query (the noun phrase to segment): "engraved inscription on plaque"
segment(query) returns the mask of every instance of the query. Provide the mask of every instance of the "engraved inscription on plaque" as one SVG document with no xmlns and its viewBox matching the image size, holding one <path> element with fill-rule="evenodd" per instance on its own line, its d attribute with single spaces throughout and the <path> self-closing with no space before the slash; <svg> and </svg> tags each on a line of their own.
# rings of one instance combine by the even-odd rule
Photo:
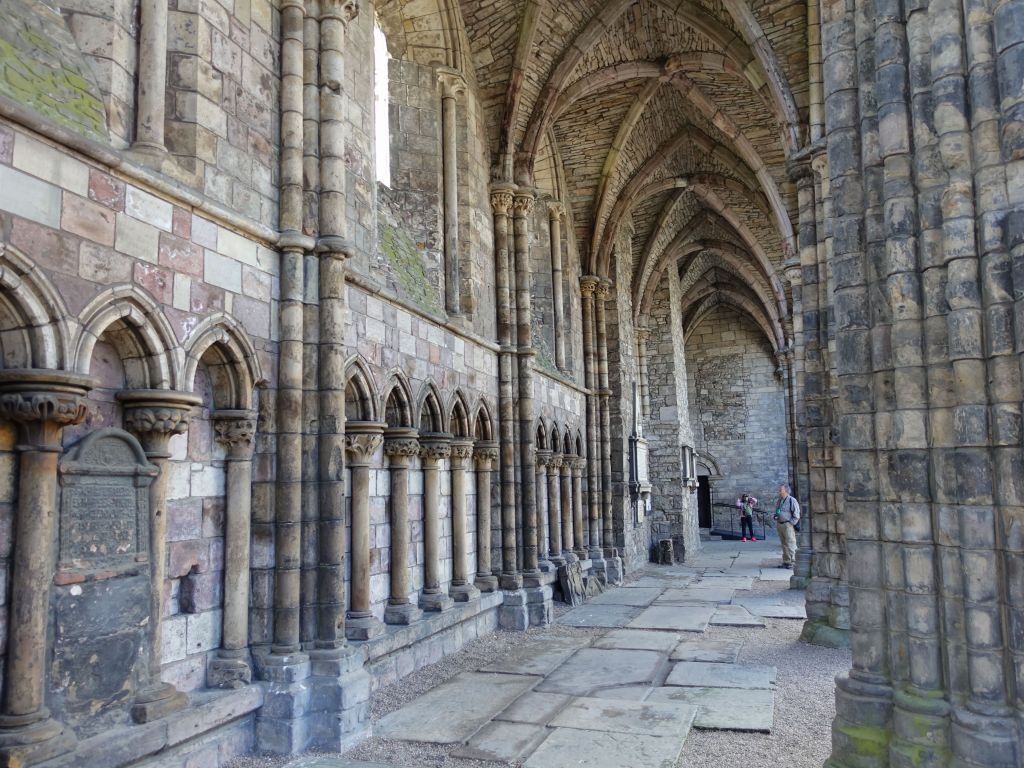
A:
<svg viewBox="0 0 1024 768">
<path fill-rule="evenodd" d="M 103 429 L 88 435 L 68 452 L 61 464 L 60 565 L 62 569 L 105 569 L 133 565 L 148 551 L 148 492 L 158 468 L 148 462 L 140 445 L 129 433 L 114 429 Z"/>
</svg>

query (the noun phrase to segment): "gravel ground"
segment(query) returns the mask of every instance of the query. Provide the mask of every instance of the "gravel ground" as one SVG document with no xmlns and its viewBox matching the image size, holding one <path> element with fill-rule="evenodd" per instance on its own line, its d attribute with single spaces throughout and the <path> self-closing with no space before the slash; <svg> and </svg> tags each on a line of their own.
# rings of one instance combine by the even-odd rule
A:
<svg viewBox="0 0 1024 768">
<path fill-rule="evenodd" d="M 819 648 L 798 642 L 802 621 L 767 619 L 765 628 L 710 627 L 701 639 L 730 639 L 743 641 L 739 663 L 775 665 L 778 669 L 774 730 L 770 735 L 693 729 L 687 738 L 678 767 L 688 768 L 819 768 L 830 753 L 830 727 L 834 712 L 834 677 L 849 668 L 850 652 Z M 585 636 L 597 637 L 607 630 L 554 626 L 531 629 L 524 633 L 498 632 L 471 642 L 460 651 L 372 694 L 372 716 L 375 721 L 463 671 L 474 670 L 509 652 L 526 637 Z M 402 742 L 371 738 L 344 756 L 349 759 L 379 762 L 410 768 L 491 768 L 522 765 L 451 758 L 454 746 Z M 757 582 L 753 591 L 759 596 L 778 595 L 797 604 L 803 601 L 802 592 L 785 591 L 785 583 Z M 279 768 L 294 758 L 242 757 L 232 762 L 227 768 Z M 568 610 L 564 605 L 555 603 L 556 616 Z"/>
</svg>

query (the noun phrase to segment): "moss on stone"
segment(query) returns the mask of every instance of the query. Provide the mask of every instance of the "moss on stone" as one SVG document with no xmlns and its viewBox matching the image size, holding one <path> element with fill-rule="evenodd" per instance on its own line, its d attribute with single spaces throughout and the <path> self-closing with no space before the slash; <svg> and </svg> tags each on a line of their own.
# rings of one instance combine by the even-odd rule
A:
<svg viewBox="0 0 1024 768">
<path fill-rule="evenodd" d="M 380 248 L 394 275 L 400 294 L 422 309 L 435 314 L 442 314 L 442 309 L 439 298 L 439 286 L 431 286 L 424 265 L 424 261 L 420 252 L 412 238 L 405 232 L 389 224 L 382 224 L 380 236 Z"/>
<path fill-rule="evenodd" d="M 33 0 L 6 0 L 0 6 L 0 94 L 33 110 L 51 121 L 80 134 L 99 141 L 108 141 L 105 107 L 99 90 L 75 42 L 60 16 L 44 5 Z"/>
</svg>

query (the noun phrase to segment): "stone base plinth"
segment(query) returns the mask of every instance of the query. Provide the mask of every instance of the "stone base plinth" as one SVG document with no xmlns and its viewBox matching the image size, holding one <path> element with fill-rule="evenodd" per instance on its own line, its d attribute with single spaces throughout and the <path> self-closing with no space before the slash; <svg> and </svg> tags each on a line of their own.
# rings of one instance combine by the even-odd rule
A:
<svg viewBox="0 0 1024 768">
<path fill-rule="evenodd" d="M 493 575 L 477 575 L 474 583 L 481 593 L 491 593 L 498 590 L 498 578 Z"/>
<path fill-rule="evenodd" d="M 449 589 L 449 596 L 456 602 L 468 602 L 479 598 L 480 594 L 480 590 L 472 584 L 451 585 Z"/>
<path fill-rule="evenodd" d="M 850 648 L 851 638 L 850 630 L 833 627 L 823 620 L 809 619 L 804 624 L 801 635 L 801 640 L 810 644 L 831 648 L 844 649 Z"/>
<path fill-rule="evenodd" d="M 77 741 L 73 732 L 61 723 L 49 717 L 26 723 L 25 718 L 13 717 L 0 717 L 0 765 L 20 767 L 36 765 L 73 750 Z"/>
<path fill-rule="evenodd" d="M 498 611 L 498 622 L 500 628 L 505 629 L 523 631 L 529 627 L 530 623 L 526 600 L 526 591 L 522 589 L 505 591 L 504 600 Z"/>
<path fill-rule="evenodd" d="M 553 619 L 553 591 L 551 586 L 544 585 L 535 587 L 529 587 L 523 590 L 526 597 L 526 605 L 530 626 L 549 626 Z"/>
<path fill-rule="evenodd" d="M 242 651 L 239 655 L 229 656 L 219 656 L 209 662 L 207 670 L 207 685 L 212 688 L 241 688 L 251 683 L 252 677 L 252 670 L 246 652 Z"/>
<path fill-rule="evenodd" d="M 438 612 L 446 610 L 453 606 L 454 600 L 447 594 L 443 592 L 422 592 L 419 598 L 419 606 L 422 611 Z"/>
<path fill-rule="evenodd" d="M 599 552 L 591 551 L 590 559 L 591 563 L 591 575 L 596 577 L 600 580 L 602 584 L 607 584 L 607 572 L 606 574 L 607 565 L 605 560 Z"/>
<path fill-rule="evenodd" d="M 385 608 L 384 621 L 386 624 L 399 625 L 409 625 L 419 620 L 422 616 L 422 611 L 416 606 L 410 603 L 390 605 Z"/>
<path fill-rule="evenodd" d="M 295 754 L 306 749 L 310 740 L 310 725 L 309 718 L 311 689 L 307 682 L 311 672 L 310 659 L 305 653 L 289 654 L 267 654 L 256 658 L 258 676 L 265 682 L 263 707 L 259 710 L 256 721 L 256 748 L 259 753 L 279 755 Z"/>
<path fill-rule="evenodd" d="M 379 636 L 385 632 L 384 624 L 374 616 L 347 618 L 345 627 L 347 640 L 363 641 L 372 639 Z"/>
<path fill-rule="evenodd" d="M 146 723 L 163 718 L 172 713 L 188 707 L 188 696 L 178 690 L 172 685 L 162 682 L 140 691 L 132 707 L 131 713 L 133 720 L 137 723 Z"/>
<path fill-rule="evenodd" d="M 563 560 L 568 564 L 576 563 L 580 561 L 580 559 L 575 552 L 571 551 L 563 552 Z"/>
<path fill-rule="evenodd" d="M 618 586 L 623 583 L 624 572 L 622 560 L 618 555 L 610 558 L 606 558 L 605 563 L 605 580 L 607 584 Z"/>
<path fill-rule="evenodd" d="M 371 677 L 365 669 L 365 654 L 363 649 L 349 646 L 338 649 L 310 651 L 311 673 L 308 683 L 310 690 L 310 702 L 308 716 L 308 747 L 342 753 L 370 736 L 370 697 Z"/>
</svg>

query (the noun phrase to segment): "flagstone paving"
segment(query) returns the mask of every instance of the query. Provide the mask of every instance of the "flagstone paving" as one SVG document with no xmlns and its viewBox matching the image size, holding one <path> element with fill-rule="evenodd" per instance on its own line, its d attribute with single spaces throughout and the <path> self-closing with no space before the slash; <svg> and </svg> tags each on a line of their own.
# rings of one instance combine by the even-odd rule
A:
<svg viewBox="0 0 1024 768">
<path fill-rule="evenodd" d="M 618 768 L 629 765 L 675 768 L 690 728 L 770 733 L 774 723 L 775 667 L 742 663 L 740 641 L 704 639 L 708 624 L 747 628 L 764 627 L 764 617 L 802 618 L 803 605 L 780 592 L 768 598 L 750 589 L 760 580 L 779 581 L 791 572 L 764 567 L 765 550 L 718 547 L 692 565 L 668 568 L 652 566 L 625 588 L 607 590 L 586 604 L 563 613 L 558 624 L 593 629 L 571 636 L 524 637 L 506 657 L 457 675 L 382 718 L 374 725 L 375 734 L 393 741 L 455 745 L 451 758 L 515 763 L 534 768 L 569 765 L 593 768 Z M 337 757 L 295 762 L 295 768 L 378 768 Z"/>
</svg>

